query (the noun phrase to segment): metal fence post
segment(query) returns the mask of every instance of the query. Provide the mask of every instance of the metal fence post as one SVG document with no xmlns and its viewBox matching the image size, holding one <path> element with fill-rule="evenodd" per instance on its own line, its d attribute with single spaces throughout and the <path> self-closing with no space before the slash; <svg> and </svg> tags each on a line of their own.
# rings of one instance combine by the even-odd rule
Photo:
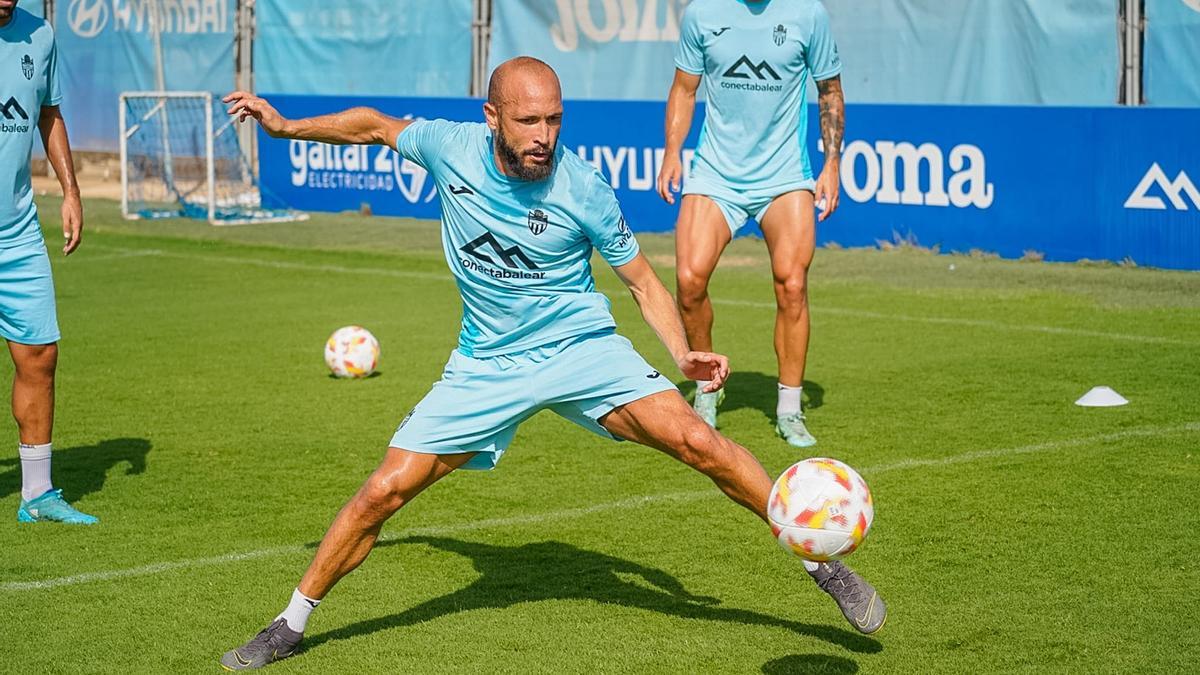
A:
<svg viewBox="0 0 1200 675">
<path fill-rule="evenodd" d="M 235 88 L 244 91 L 254 91 L 253 53 L 256 30 L 255 0 L 239 0 L 237 9 L 235 27 Z M 255 178 L 258 176 L 257 147 L 257 136 L 252 125 L 244 124 L 238 126 L 237 131 L 239 144 Z"/>
<path fill-rule="evenodd" d="M 1143 79 L 1143 56 L 1145 23 L 1144 12 L 1144 0 L 1123 0 L 1119 8 L 1118 24 L 1120 33 L 1121 81 L 1119 90 L 1118 103 L 1135 106 L 1144 104 Z"/>
<path fill-rule="evenodd" d="M 492 0 L 475 0 L 472 25 L 472 59 L 470 89 L 470 96 L 481 97 L 485 96 L 488 76 L 487 67 L 489 55 L 492 9 Z"/>
</svg>

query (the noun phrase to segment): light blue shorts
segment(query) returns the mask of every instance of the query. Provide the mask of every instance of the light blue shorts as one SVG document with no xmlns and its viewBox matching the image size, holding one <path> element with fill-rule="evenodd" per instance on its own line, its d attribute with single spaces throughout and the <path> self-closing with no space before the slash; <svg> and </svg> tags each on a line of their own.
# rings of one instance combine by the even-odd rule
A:
<svg viewBox="0 0 1200 675">
<path fill-rule="evenodd" d="M 800 190 L 815 191 L 815 181 L 810 179 L 768 188 L 741 189 L 731 186 L 728 181 L 708 174 L 692 173 L 685 182 L 682 194 L 686 195 L 691 194 L 707 196 L 715 202 L 723 214 L 730 229 L 731 235 L 735 235 L 752 216 L 759 223 L 775 198 L 787 193 Z"/>
<path fill-rule="evenodd" d="M 0 248 L 0 337 L 19 344 L 36 345 L 55 343 L 61 338 L 57 321 L 54 287 L 49 259 L 44 242 L 39 240 L 9 248 Z"/>
<path fill-rule="evenodd" d="M 598 421 L 613 409 L 651 395 L 676 388 L 672 381 L 651 367 L 635 350 L 627 339 L 612 332 L 574 338 L 515 355 L 474 359 L 454 350 L 440 379 L 403 421 L 390 441 L 390 446 L 422 453 L 442 454 L 477 453 L 463 468 L 470 469 L 493 469 L 512 441 L 519 424 L 545 408 L 593 432 L 610 439 L 614 438 Z"/>
</svg>

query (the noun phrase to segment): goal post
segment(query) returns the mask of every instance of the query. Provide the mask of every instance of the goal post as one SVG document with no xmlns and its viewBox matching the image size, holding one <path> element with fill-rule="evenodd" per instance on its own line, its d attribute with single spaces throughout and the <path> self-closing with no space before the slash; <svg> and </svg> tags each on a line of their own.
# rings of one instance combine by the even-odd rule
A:
<svg viewBox="0 0 1200 675">
<path fill-rule="evenodd" d="M 146 219 L 180 217 L 203 219 L 214 225 L 226 225 L 303 220 L 306 214 L 290 209 L 269 194 L 264 194 L 241 149 L 234 120 L 226 115 L 220 101 L 210 92 L 180 91 L 133 91 L 120 94 L 119 107 L 122 216 L 128 219 Z"/>
</svg>

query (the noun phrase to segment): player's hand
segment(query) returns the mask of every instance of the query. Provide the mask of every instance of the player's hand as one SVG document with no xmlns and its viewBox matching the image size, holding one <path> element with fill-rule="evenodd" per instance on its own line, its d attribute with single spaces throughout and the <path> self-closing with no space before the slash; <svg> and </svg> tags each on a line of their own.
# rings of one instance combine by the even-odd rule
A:
<svg viewBox="0 0 1200 675">
<path fill-rule="evenodd" d="M 254 118 L 270 136 L 275 137 L 282 135 L 287 120 L 279 114 L 277 110 L 264 99 L 248 92 L 236 91 L 222 98 L 223 103 L 229 104 L 228 115 L 237 117 L 237 121 L 243 122 L 248 118 Z"/>
<path fill-rule="evenodd" d="M 83 211 L 79 194 L 64 196 L 61 212 L 64 238 L 65 242 L 62 250 L 65 255 L 69 255 L 78 248 L 81 241 L 81 234 L 83 226 Z"/>
<path fill-rule="evenodd" d="M 679 193 L 682 170 L 681 158 L 677 155 L 665 156 L 657 179 L 658 194 L 669 204 L 675 204 L 675 199 L 674 193 Z"/>
<path fill-rule="evenodd" d="M 726 356 L 714 353 L 691 351 L 684 355 L 677 363 L 680 371 L 686 378 L 694 380 L 706 380 L 711 382 L 704 390 L 705 394 L 714 392 L 722 388 L 729 375 L 729 362 Z"/>
<path fill-rule="evenodd" d="M 815 201 L 818 207 L 822 209 L 817 221 L 823 221 L 835 212 L 838 206 L 840 190 L 840 170 L 836 164 L 827 164 L 818 178 L 815 189 Z"/>
</svg>

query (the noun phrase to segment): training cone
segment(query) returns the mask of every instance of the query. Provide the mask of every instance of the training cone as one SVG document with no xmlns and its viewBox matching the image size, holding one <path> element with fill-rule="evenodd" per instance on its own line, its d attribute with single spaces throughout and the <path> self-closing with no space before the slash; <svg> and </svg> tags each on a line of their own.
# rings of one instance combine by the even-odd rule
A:
<svg viewBox="0 0 1200 675">
<path fill-rule="evenodd" d="M 1108 386 L 1096 386 L 1090 390 L 1075 402 L 1076 405 L 1086 407 L 1113 407 L 1126 405 L 1128 400 Z"/>
</svg>

